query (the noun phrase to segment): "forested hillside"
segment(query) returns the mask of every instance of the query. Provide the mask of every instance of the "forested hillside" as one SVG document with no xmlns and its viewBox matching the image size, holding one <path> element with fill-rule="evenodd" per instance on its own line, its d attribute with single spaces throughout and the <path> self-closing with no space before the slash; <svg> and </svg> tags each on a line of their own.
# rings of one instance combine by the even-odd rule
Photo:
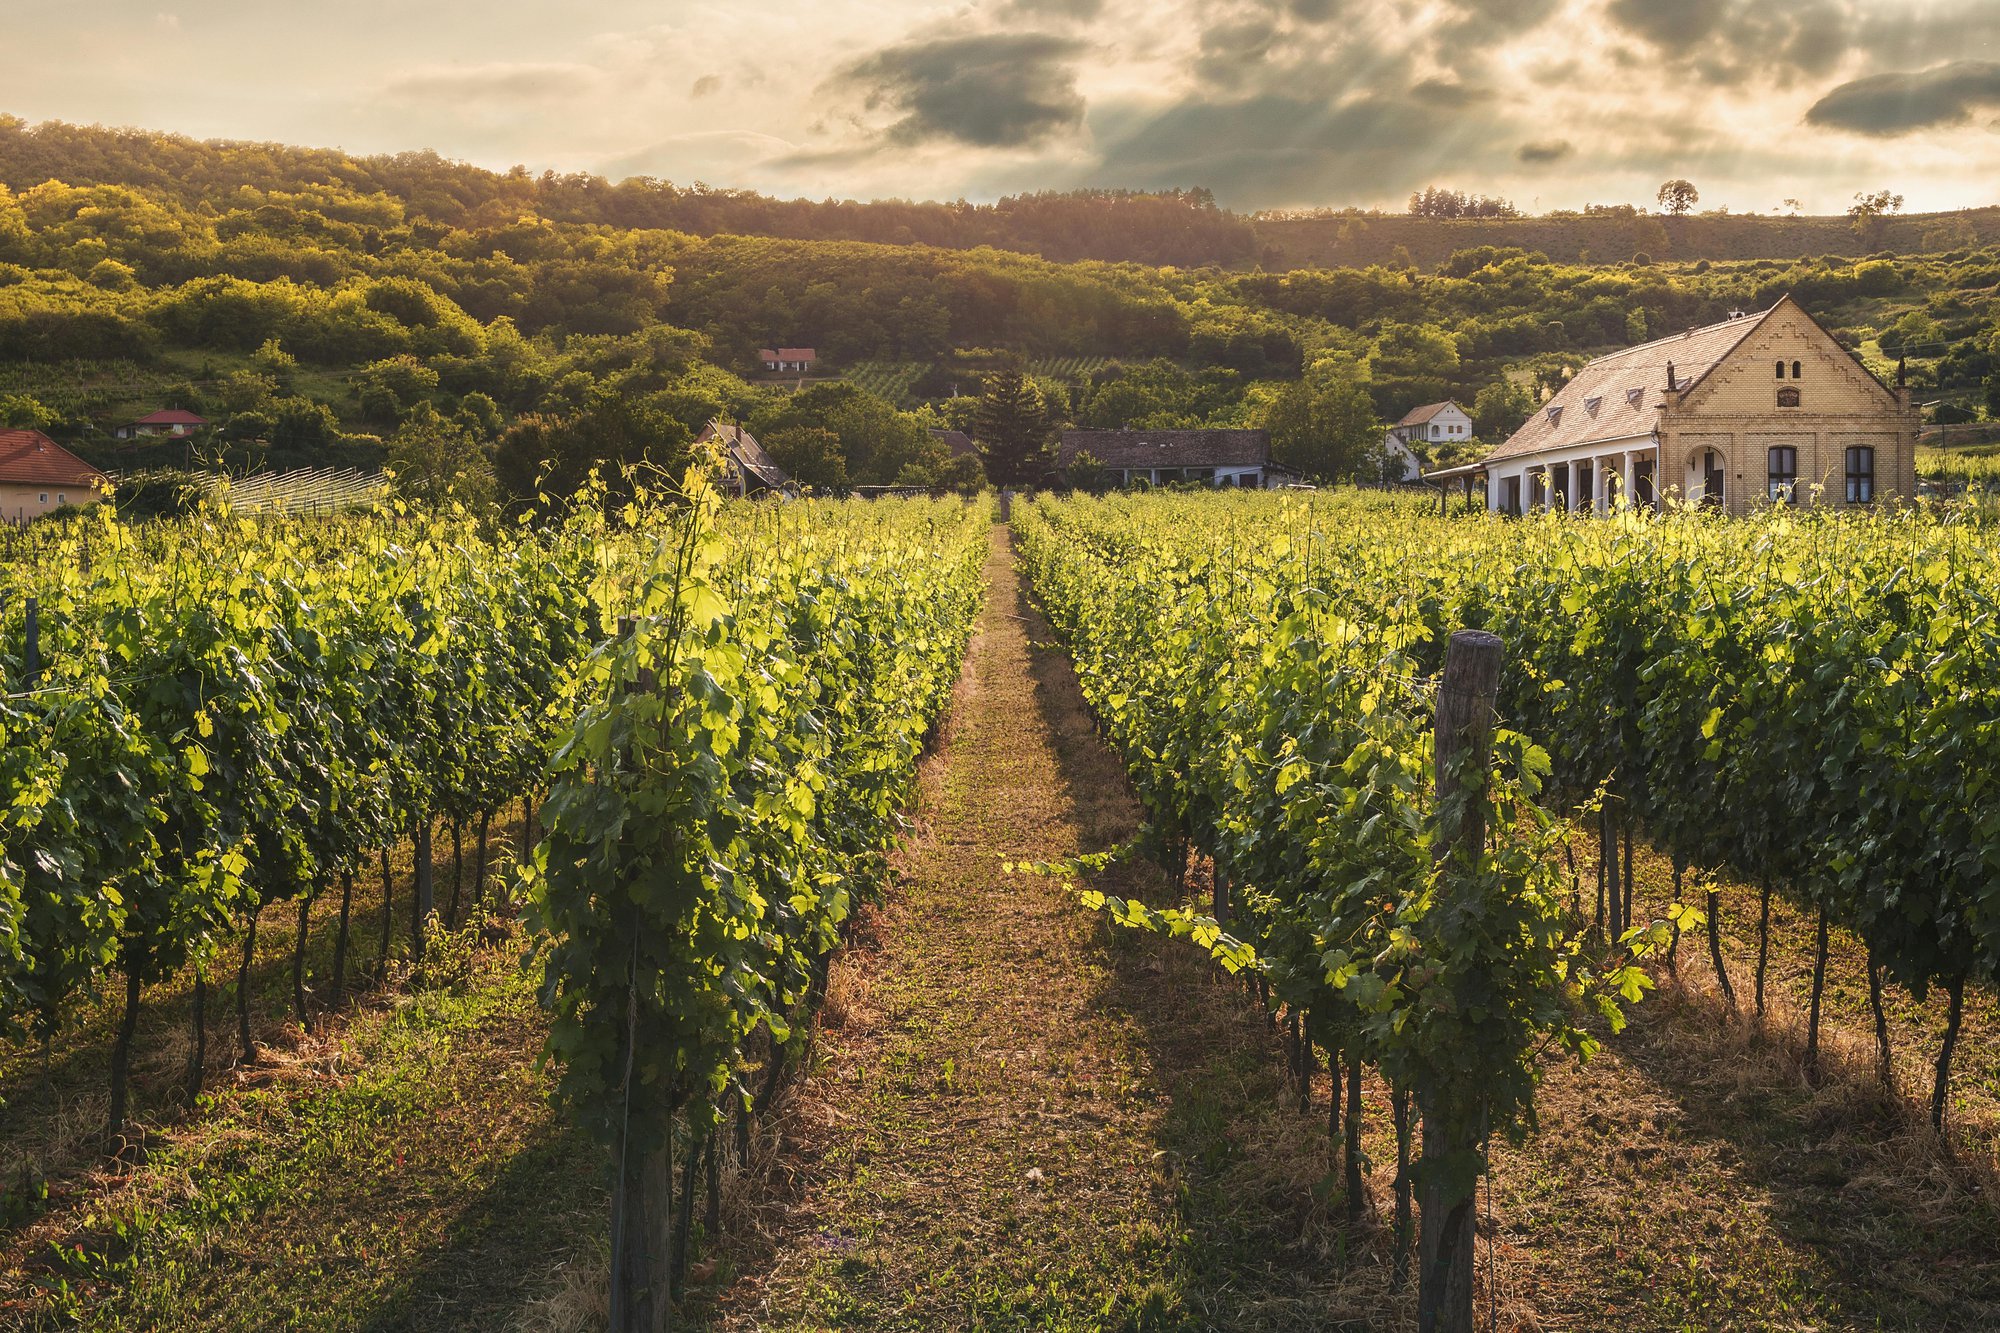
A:
<svg viewBox="0 0 2000 1333">
<path fill-rule="evenodd" d="M 1474 245 L 1434 263 L 1264 271 L 1047 258 L 994 247 L 697 233 L 714 225 L 766 225 L 731 209 L 757 200 L 653 185 L 480 172 L 423 153 L 357 161 L 337 153 L 6 122 L 0 137 L 0 424 L 40 426 L 106 468 L 129 469 L 210 453 L 235 466 L 400 463 L 406 476 L 476 494 L 570 487 L 597 461 L 674 460 L 711 416 L 726 415 L 781 438 L 780 461 L 825 483 L 946 481 L 950 460 L 927 430 L 968 424 L 982 376 L 1014 360 L 1034 376 L 1051 424 L 1146 427 L 1271 425 L 1280 453 L 1317 475 L 1365 471 L 1367 443 L 1412 405 L 1451 396 L 1473 407 L 1482 438 L 1503 436 L 1568 367 L 1597 352 L 1768 305 L 1788 291 L 1883 371 L 1904 354 L 1921 393 L 1981 412 L 1995 395 L 1997 249 L 1800 260 L 1555 262 L 1543 251 Z M 1086 251 L 1123 228 L 1137 250 L 1169 251 L 1161 208 L 1220 218 L 1205 197 L 1091 196 L 959 211 L 967 218 L 1041 217 Z M 198 411 L 215 425 L 189 444 L 120 446 L 108 433 L 121 422 L 167 405 Z M 812 379 L 765 377 L 755 351 L 776 343 L 819 349 Z"/>
<path fill-rule="evenodd" d="M 1540 251 L 1561 262 L 1616 263 L 1641 255 L 1657 261 L 1806 259 L 1817 256 L 1856 257 L 1879 252 L 1907 254 L 1978 248 L 2000 242 L 2000 207 L 1883 217 L 1877 226 L 1856 227 L 1848 216 L 1793 216 L 1716 213 L 1661 217 L 1630 206 L 1606 206 L 1586 212 L 1556 212 L 1540 216 L 1436 218 L 1351 211 L 1262 216 L 1255 220 L 1258 258 L 1265 268 L 1383 264 L 1405 261 L 1426 266 L 1443 262 L 1456 251 L 1477 246 L 1520 247 Z"/>
</svg>

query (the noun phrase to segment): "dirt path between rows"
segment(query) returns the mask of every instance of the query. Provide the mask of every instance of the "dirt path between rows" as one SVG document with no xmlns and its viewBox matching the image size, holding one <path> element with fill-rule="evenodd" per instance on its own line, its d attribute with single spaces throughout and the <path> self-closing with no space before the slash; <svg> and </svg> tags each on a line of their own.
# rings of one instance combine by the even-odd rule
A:
<svg viewBox="0 0 2000 1333">
<path fill-rule="evenodd" d="M 1277 1104 L 1274 1042 L 1262 1021 L 1192 953 L 1133 938 L 1111 938 L 1058 884 L 1001 870 L 1007 859 L 1050 859 L 1112 845 L 1140 821 L 1117 759 L 1096 739 L 1067 661 L 1022 593 L 1004 528 L 996 528 L 987 574 L 992 587 L 941 742 L 926 774 L 922 820 L 895 885 L 836 967 L 816 1074 L 805 1084 L 786 1127 L 802 1173 L 759 1253 L 742 1259 L 741 1276 L 723 1293 L 718 1322 L 733 1328 L 1150 1327 L 1250 1315 L 1245 1303 L 1296 1301 L 1300 1281 L 1283 1270 L 1315 1230 L 1215 1205 L 1191 1228 L 1184 1207 L 1240 1149 L 1229 1137 Z M 1299 1323 L 1324 1325 L 1327 1306 L 1317 1302 Z M 1278 1173 L 1323 1173 L 1323 1158 Z"/>
</svg>

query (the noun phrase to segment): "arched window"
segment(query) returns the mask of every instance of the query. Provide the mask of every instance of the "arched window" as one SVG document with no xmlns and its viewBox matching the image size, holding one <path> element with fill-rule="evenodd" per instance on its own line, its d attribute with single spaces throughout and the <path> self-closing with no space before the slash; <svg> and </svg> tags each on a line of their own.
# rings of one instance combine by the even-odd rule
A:
<svg viewBox="0 0 2000 1333">
<path fill-rule="evenodd" d="M 1874 487 L 1874 448 L 1866 446 L 1855 446 L 1846 448 L 1846 499 L 1849 504 L 1872 504 Z"/>
<path fill-rule="evenodd" d="M 1786 372 L 1785 361 L 1779 360 L 1775 363 L 1776 379 L 1784 379 Z"/>
<path fill-rule="evenodd" d="M 1801 378 L 1801 361 L 1794 360 L 1791 364 L 1791 378 L 1795 380 Z"/>
<path fill-rule="evenodd" d="M 1782 408 L 1795 408 L 1800 406 L 1801 398 L 1800 391 L 1794 387 L 1788 386 L 1777 391 L 1777 405 Z"/>
<path fill-rule="evenodd" d="M 1773 503 L 1797 503 L 1796 485 L 1797 477 L 1797 452 L 1795 447 L 1789 446 L 1770 447 L 1767 452 L 1767 496 Z"/>
</svg>

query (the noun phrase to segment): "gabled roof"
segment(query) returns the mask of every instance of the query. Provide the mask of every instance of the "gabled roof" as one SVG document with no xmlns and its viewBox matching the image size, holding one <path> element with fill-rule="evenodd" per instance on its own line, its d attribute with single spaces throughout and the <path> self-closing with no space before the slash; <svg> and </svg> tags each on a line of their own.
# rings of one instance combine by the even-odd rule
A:
<svg viewBox="0 0 2000 1333">
<path fill-rule="evenodd" d="M 1605 355 L 1583 365 L 1551 400 L 1535 410 L 1521 428 L 1489 454 L 1485 462 L 1646 434 L 1654 428 L 1666 399 L 1668 366 L 1672 365 L 1676 386 L 1685 392 L 1762 325 L 1773 311 L 1756 314 L 1741 316 Z"/>
<path fill-rule="evenodd" d="M 131 425 L 174 425 L 203 426 L 209 424 L 207 420 L 191 412 L 180 409 L 164 409 L 137 419 Z"/>
<path fill-rule="evenodd" d="M 1454 400 L 1446 400 L 1413 408 L 1395 424 L 1399 426 L 1425 424 L 1448 408 L 1457 410 L 1463 415 L 1463 410 Z"/>
<path fill-rule="evenodd" d="M 760 359 L 791 361 L 816 359 L 816 351 L 811 348 L 786 347 L 773 349 L 769 348 L 760 349 Z"/>
<path fill-rule="evenodd" d="M 978 446 L 966 432 L 954 429 L 931 428 L 929 432 L 932 437 L 945 444 L 954 458 L 966 456 L 978 456 Z"/>
<path fill-rule="evenodd" d="M 735 424 L 712 420 L 703 438 L 715 438 L 720 441 L 729 460 L 742 471 L 773 490 L 784 486 L 790 479 L 748 431 Z"/>
<path fill-rule="evenodd" d="M 1124 469 L 1194 467 L 1257 467 L 1270 463 L 1269 433 L 1264 430 L 1228 429 L 1199 429 L 1154 431 L 1123 429 L 1115 430 L 1068 430 L 1061 432 L 1057 463 L 1066 468 L 1078 453 L 1087 450 L 1104 466 Z"/>
<path fill-rule="evenodd" d="M 88 488 L 108 480 L 106 474 L 86 463 L 38 431 L 29 429 L 0 430 L 0 484 Z"/>
</svg>

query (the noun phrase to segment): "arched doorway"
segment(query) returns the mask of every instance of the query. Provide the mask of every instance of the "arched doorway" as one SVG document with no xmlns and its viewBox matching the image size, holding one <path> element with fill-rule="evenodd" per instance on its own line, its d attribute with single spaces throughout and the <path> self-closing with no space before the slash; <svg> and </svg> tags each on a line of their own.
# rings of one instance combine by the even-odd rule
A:
<svg viewBox="0 0 2000 1333">
<path fill-rule="evenodd" d="M 1689 500 L 1705 508 L 1722 509 L 1726 504 L 1726 457 L 1720 450 L 1701 445 L 1690 452 L 1686 471 L 1685 492 Z"/>
</svg>

